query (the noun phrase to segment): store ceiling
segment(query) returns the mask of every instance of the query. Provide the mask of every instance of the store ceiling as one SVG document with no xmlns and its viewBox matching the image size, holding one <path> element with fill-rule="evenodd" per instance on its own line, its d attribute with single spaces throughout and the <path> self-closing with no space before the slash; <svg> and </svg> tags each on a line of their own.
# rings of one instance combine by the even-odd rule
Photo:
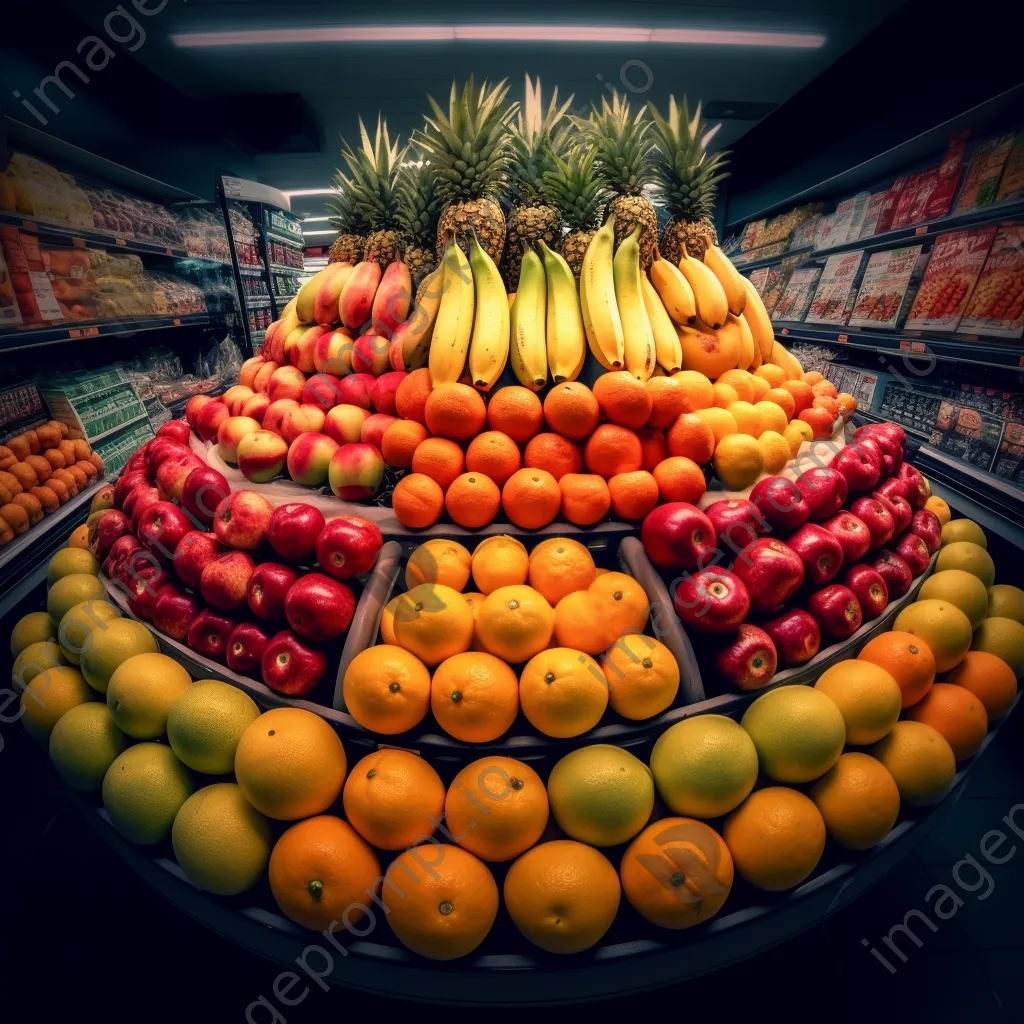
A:
<svg viewBox="0 0 1024 1024">
<path fill-rule="evenodd" d="M 188 97 L 209 102 L 208 110 L 233 110 L 223 117 L 248 125 L 243 144 L 252 150 L 261 180 L 284 190 L 328 188 L 338 159 L 339 137 L 356 138 L 358 116 L 370 121 L 382 110 L 392 131 L 405 136 L 422 122 L 427 92 L 444 101 L 453 78 L 509 78 L 515 97 L 521 96 L 524 73 L 541 76 L 546 88 L 558 85 L 561 95 L 575 94 L 574 106 L 584 111 L 608 87 L 628 80 L 638 99 L 664 104 L 669 93 L 704 99 L 724 122 L 715 146 L 730 146 L 760 118 L 801 89 L 902 4 L 902 0 L 860 0 L 854 5 L 829 0 L 734 0 L 730 3 L 652 2 L 592 0 L 586 6 L 561 0 L 495 0 L 470 12 L 466 4 L 428 4 L 393 0 L 380 9 L 328 3 L 257 0 L 166 0 L 163 9 L 143 20 L 147 39 L 132 56 Z M 360 26 L 403 28 L 413 25 L 450 26 L 465 25 L 600 26 L 607 29 L 700 29 L 824 35 L 821 46 L 685 45 L 636 41 L 494 41 L 473 39 L 385 42 L 292 42 L 285 44 L 183 46 L 173 38 L 198 33 Z M 309 114 L 308 124 L 284 115 L 303 130 L 289 139 L 291 124 L 277 124 L 262 113 L 275 95 L 289 96 Z M 111 8 L 110 0 L 62 0 L 68 8 L 98 31 Z M 323 196 L 295 197 L 294 210 L 304 216 L 323 214 Z M 136 4 L 156 11 L 160 0 L 136 0 Z"/>
</svg>

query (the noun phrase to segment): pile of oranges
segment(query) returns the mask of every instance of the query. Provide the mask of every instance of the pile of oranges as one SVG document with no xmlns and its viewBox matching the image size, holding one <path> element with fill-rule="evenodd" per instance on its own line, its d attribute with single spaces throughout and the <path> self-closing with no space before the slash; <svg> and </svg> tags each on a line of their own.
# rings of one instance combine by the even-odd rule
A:
<svg viewBox="0 0 1024 1024">
<path fill-rule="evenodd" d="M 345 671 L 343 689 L 347 710 L 360 725 L 375 733 L 394 736 L 414 729 L 430 712 L 441 730 L 462 742 L 494 742 L 510 729 L 520 712 L 537 731 L 550 737 L 571 738 L 593 729 L 609 709 L 629 720 L 644 720 L 660 713 L 673 704 L 680 685 L 679 666 L 666 645 L 642 632 L 648 620 L 649 598 L 630 575 L 598 569 L 587 546 L 563 536 L 544 540 L 529 552 L 519 540 L 505 535 L 485 538 L 472 553 L 455 540 L 431 540 L 417 548 L 405 566 L 405 590 L 382 609 L 379 644 L 357 654 Z"/>
<path fill-rule="evenodd" d="M 427 369 L 410 372 L 396 393 L 396 409 L 401 419 L 387 428 L 381 450 L 387 464 L 407 471 L 393 492 L 393 509 L 398 522 L 411 530 L 432 526 L 446 512 L 454 522 L 469 529 L 485 526 L 501 513 L 522 529 L 540 529 L 559 517 L 580 526 L 591 526 L 611 514 L 626 520 L 642 520 L 659 502 L 697 502 L 706 490 L 705 470 L 709 463 L 727 490 L 747 489 L 762 473 L 778 473 L 806 441 L 831 437 L 836 418 L 852 415 L 857 403 L 816 372 L 788 381 L 784 369 L 769 363 L 752 372 L 731 368 L 713 382 L 699 371 L 687 370 L 641 382 L 624 370 L 601 374 L 592 390 L 578 380 L 553 386 L 542 401 L 534 392 L 519 386 L 501 388 L 488 399 L 466 384 L 446 383 L 432 389 Z"/>
</svg>

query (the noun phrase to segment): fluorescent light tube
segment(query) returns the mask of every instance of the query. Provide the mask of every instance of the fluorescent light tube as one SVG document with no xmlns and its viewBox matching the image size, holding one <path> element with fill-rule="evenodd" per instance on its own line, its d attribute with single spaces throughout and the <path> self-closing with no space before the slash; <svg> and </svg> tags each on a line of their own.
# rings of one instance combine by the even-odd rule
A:
<svg viewBox="0 0 1024 1024">
<path fill-rule="evenodd" d="M 336 190 L 331 188 L 314 188 L 316 189 L 282 190 L 283 194 L 291 198 L 295 197 L 321 195 L 329 195 L 336 194 Z"/>
<path fill-rule="evenodd" d="M 317 235 L 335 235 L 339 233 L 333 229 L 329 229 L 327 230 L 323 230 L 303 231 L 303 237 Z"/>
<path fill-rule="evenodd" d="M 315 216 L 313 217 L 305 217 L 301 218 L 302 223 L 325 222 L 330 220 L 330 216 Z"/>
</svg>

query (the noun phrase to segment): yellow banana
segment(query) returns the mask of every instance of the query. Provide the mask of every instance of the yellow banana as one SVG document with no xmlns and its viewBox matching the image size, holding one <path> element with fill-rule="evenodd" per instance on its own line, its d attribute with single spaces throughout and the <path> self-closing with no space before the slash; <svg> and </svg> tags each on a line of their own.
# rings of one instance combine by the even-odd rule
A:
<svg viewBox="0 0 1024 1024">
<path fill-rule="evenodd" d="M 688 281 L 675 265 L 662 257 L 656 249 L 655 259 L 650 269 L 650 279 L 671 319 L 679 326 L 691 326 L 697 321 L 697 311 L 693 291 Z"/>
<path fill-rule="evenodd" d="M 679 265 L 679 269 L 690 285 L 694 295 L 697 315 L 702 322 L 716 331 L 724 324 L 729 311 L 726 295 L 716 276 L 699 260 L 689 257 L 684 248 Z"/>
<path fill-rule="evenodd" d="M 546 337 L 547 361 L 553 383 L 576 379 L 584 361 L 587 346 L 575 281 L 572 270 L 562 256 L 551 250 L 541 239 L 539 243 L 546 277 Z"/>
<path fill-rule="evenodd" d="M 586 297 L 582 305 L 583 319 L 589 345 L 601 364 L 608 369 L 621 369 L 624 364 L 624 333 L 615 294 L 613 267 L 614 235 L 614 214 L 594 236 L 585 253 L 580 277 L 581 295 Z"/>
<path fill-rule="evenodd" d="M 760 350 L 762 363 L 771 361 L 772 349 L 775 342 L 774 331 L 772 324 L 760 295 L 752 283 L 746 278 L 741 276 L 747 295 L 747 303 L 744 315 L 756 343 Z"/>
<path fill-rule="evenodd" d="M 752 360 L 747 368 L 751 372 L 755 371 L 763 364 L 763 357 L 756 338 L 753 338 L 753 334 L 751 331 L 751 336 L 753 339 L 753 350 L 754 354 Z M 739 318 L 745 324 L 748 331 L 750 330 L 750 324 L 746 317 L 746 314 L 742 314 Z"/>
<path fill-rule="evenodd" d="M 547 381 L 546 328 L 546 281 L 544 267 L 539 256 L 532 250 L 528 250 L 523 257 L 518 288 L 511 312 L 511 332 L 510 355 L 513 372 L 522 385 L 538 392 Z"/>
<path fill-rule="evenodd" d="M 392 345 L 397 349 L 400 345 L 403 367 L 408 371 L 426 366 L 433 333 L 444 288 L 444 265 L 442 264 L 424 278 L 419 287 L 415 306 L 408 319 L 396 327 L 392 335 Z"/>
<path fill-rule="evenodd" d="M 442 295 L 430 347 L 428 364 L 433 387 L 450 382 L 458 382 L 464 371 L 473 326 L 475 309 L 473 276 L 467 258 L 453 238 L 449 243 L 443 260 L 444 276 Z"/>
<path fill-rule="evenodd" d="M 622 241 L 614 255 L 613 268 L 616 302 L 620 313 L 624 340 L 624 354 L 626 369 L 634 376 L 644 381 L 650 378 L 655 365 L 655 340 L 645 305 L 640 283 L 642 275 L 639 263 L 639 236 L 641 228 L 637 227 L 630 236 Z"/>
<path fill-rule="evenodd" d="M 715 245 L 707 245 L 703 259 L 704 265 L 709 268 L 718 280 L 722 287 L 726 297 L 729 310 L 733 315 L 738 316 L 744 312 L 747 300 L 747 294 L 742 282 L 742 277 L 722 250 Z"/>
<path fill-rule="evenodd" d="M 475 308 L 474 323 L 469 352 L 469 367 L 472 385 L 482 391 L 488 391 L 499 378 L 507 362 L 510 342 L 510 311 L 504 284 L 497 267 L 491 258 L 480 246 L 474 230 L 470 233 L 470 263 L 475 291 Z"/>
<path fill-rule="evenodd" d="M 674 373 L 682 368 L 682 352 L 675 326 L 665 308 L 655 288 L 646 275 L 641 274 L 641 286 L 645 307 L 654 337 L 656 358 L 659 366 L 669 373 Z"/>
<path fill-rule="evenodd" d="M 738 368 L 749 370 L 754 360 L 754 356 L 757 347 L 747 322 L 743 314 L 737 316 L 730 313 L 727 319 L 727 326 L 735 325 L 741 339 L 741 353 L 738 363 Z"/>
<path fill-rule="evenodd" d="M 787 374 L 787 380 L 802 380 L 803 369 L 796 357 L 776 341 L 773 346 L 771 362 L 781 367 Z"/>
</svg>

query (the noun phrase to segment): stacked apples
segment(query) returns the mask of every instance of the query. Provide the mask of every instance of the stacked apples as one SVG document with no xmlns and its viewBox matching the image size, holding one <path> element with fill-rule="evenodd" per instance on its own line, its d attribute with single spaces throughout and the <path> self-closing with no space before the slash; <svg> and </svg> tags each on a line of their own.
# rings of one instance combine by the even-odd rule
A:
<svg viewBox="0 0 1024 1024">
<path fill-rule="evenodd" d="M 376 525 L 355 516 L 326 520 L 316 507 L 298 502 L 274 508 L 258 493 L 248 490 L 231 491 L 226 480 L 172 436 L 181 425 L 168 423 L 161 434 L 133 455 L 115 487 L 115 508 L 99 522 L 95 553 L 101 559 L 104 573 L 124 589 L 130 611 L 176 641 L 185 643 L 199 655 L 226 664 L 233 672 L 259 678 L 276 691 L 297 697 L 310 692 L 327 672 L 330 648 L 345 635 L 355 610 L 355 596 L 347 582 L 372 570 L 383 539 Z"/>
<path fill-rule="evenodd" d="M 648 514 L 642 529 L 643 544 L 653 562 L 664 570 L 685 570 L 672 586 L 675 609 L 687 627 L 718 639 L 712 654 L 716 673 L 740 689 L 755 689 L 767 684 L 778 669 L 802 665 L 816 655 L 824 642 L 838 643 L 881 614 L 891 600 L 906 594 L 914 578 L 924 573 L 940 543 L 940 522 L 924 505 L 930 492 L 922 475 L 905 460 L 905 433 L 897 424 L 887 423 L 863 426 L 828 465 L 812 466 L 794 479 L 781 476 L 764 477 L 752 488 L 748 499 L 717 501 L 702 511 L 682 501 L 663 505 Z"/>
</svg>

